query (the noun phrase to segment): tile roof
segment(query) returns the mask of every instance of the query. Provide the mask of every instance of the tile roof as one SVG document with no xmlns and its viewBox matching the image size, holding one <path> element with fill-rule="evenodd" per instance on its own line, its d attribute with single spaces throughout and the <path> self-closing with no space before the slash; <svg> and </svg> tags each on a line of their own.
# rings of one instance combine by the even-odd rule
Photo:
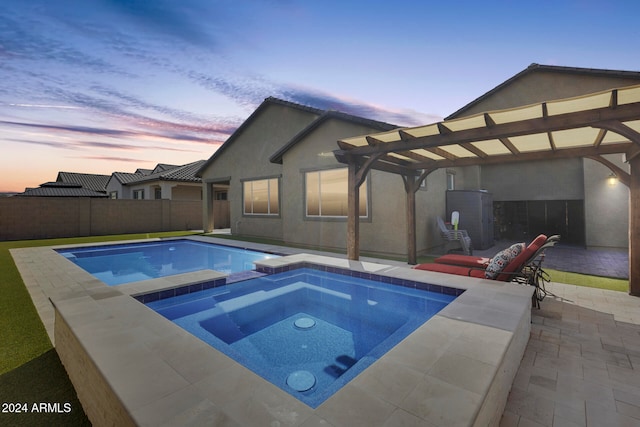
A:
<svg viewBox="0 0 640 427">
<path fill-rule="evenodd" d="M 198 182 L 197 183 L 201 182 L 201 178 L 195 176 L 195 174 L 205 162 L 205 160 L 198 160 L 198 161 L 164 170 L 157 171 L 149 175 L 134 174 L 137 176 L 133 177 L 132 176 L 130 181 L 126 182 L 120 181 L 124 184 L 134 184 L 144 182 L 160 180 L 167 181 Z M 162 169 L 159 164 L 155 170 Z"/>
<path fill-rule="evenodd" d="M 26 196 L 49 197 L 99 197 L 104 198 L 108 196 L 104 193 L 95 191 L 83 187 L 79 184 L 59 182 L 50 182 L 42 184 L 37 188 L 29 188 L 25 189 L 25 192 L 17 194 L 16 197 Z"/>
<path fill-rule="evenodd" d="M 79 184 L 86 189 L 106 193 L 106 186 L 110 178 L 110 175 L 89 174 L 85 173 L 63 172 L 59 172 L 56 182 L 65 183 L 72 183 Z"/>
<path fill-rule="evenodd" d="M 127 184 L 138 180 L 141 178 L 143 178 L 147 175 L 139 172 L 134 173 L 120 172 L 114 172 L 111 176 L 118 180 L 121 184 Z"/>
<path fill-rule="evenodd" d="M 157 173 L 170 170 L 182 166 L 180 165 L 164 164 L 160 163 L 156 165 L 156 167 L 150 172 L 153 173 Z"/>
</svg>

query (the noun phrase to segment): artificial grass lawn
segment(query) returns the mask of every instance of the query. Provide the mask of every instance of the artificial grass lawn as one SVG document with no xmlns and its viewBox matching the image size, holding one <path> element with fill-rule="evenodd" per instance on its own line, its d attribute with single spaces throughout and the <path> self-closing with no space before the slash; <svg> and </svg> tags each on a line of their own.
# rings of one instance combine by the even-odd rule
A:
<svg viewBox="0 0 640 427">
<path fill-rule="evenodd" d="M 73 387 L 62 364 L 59 359 L 55 349 L 51 348 L 39 356 L 17 368 L 0 376 L 0 394 L 3 398 L 3 403 L 20 403 L 20 412 L 15 412 L 16 408 L 9 412 L 0 412 L 0 426 L 90 426 L 91 424 L 84 412 Z M 49 408 L 39 406 L 43 403 L 50 404 Z"/>
<path fill-rule="evenodd" d="M 78 401 L 75 392 L 60 362 L 8 249 L 66 244 L 76 244 L 162 237 L 171 237 L 195 234 L 191 232 L 166 232 L 156 233 L 39 240 L 0 242 L 0 337 L 0 394 L 3 402 L 41 402 L 49 403 Z M 73 408 L 73 413 L 59 415 L 66 421 L 62 423 L 53 419 L 41 425 L 82 425 L 84 414 L 78 402 Z M 0 417 L 0 425 L 35 425 L 31 416 L 21 416 L 27 414 L 16 414 L 8 424 Z M 43 414 L 35 414 L 39 420 Z M 40 390 L 48 392 L 43 394 Z"/>
<path fill-rule="evenodd" d="M 551 281 L 555 282 L 587 287 L 625 292 L 629 292 L 629 281 L 625 279 L 619 279 L 595 276 L 561 271 L 556 270 L 544 269 L 550 275 Z"/>
</svg>

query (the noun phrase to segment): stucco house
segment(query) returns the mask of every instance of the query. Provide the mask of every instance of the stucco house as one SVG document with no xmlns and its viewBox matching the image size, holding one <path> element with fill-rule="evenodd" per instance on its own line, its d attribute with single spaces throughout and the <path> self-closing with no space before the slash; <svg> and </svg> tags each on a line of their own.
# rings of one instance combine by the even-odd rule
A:
<svg viewBox="0 0 640 427">
<path fill-rule="evenodd" d="M 203 180 L 203 222 L 206 230 L 214 229 L 217 192 L 228 191 L 232 234 L 279 239 L 290 244 L 320 245 L 327 248 L 344 249 L 346 245 L 346 167 L 333 156 L 337 140 L 393 129 L 394 125 L 378 122 L 333 111 L 324 111 L 268 97 L 256 110 L 195 174 Z M 611 171 L 595 160 L 576 158 L 508 164 L 440 169 L 430 174 L 416 195 L 416 247 L 418 252 L 437 252 L 442 243 L 437 233 L 436 216 L 446 216 L 446 190 L 484 190 L 492 195 L 495 218 L 495 237 L 523 240 L 540 231 L 563 234 L 565 242 L 581 245 L 627 248 L 628 244 L 628 188 L 610 179 Z M 447 119 L 459 118 L 485 111 L 521 106 L 543 101 L 581 95 L 640 83 L 640 73 L 633 72 L 550 66 L 534 64 L 452 114 Z M 360 249 L 364 252 L 407 255 L 405 206 L 406 198 L 401 177 L 372 169 L 361 191 Z M 628 171 L 620 155 L 610 155 L 607 160 Z"/>
<path fill-rule="evenodd" d="M 195 176 L 195 172 L 205 163 L 204 159 L 184 165 L 178 165 L 158 164 L 153 170 L 139 169 L 134 173 L 114 172 L 109 179 L 106 185 L 106 191 L 110 198 L 119 199 L 141 199 L 202 200 L 202 188 L 201 179 Z"/>
<path fill-rule="evenodd" d="M 333 155 L 337 140 L 343 137 L 390 130 L 397 126 L 335 111 L 324 111 L 273 98 L 267 98 L 256 110 L 202 167 L 197 173 L 203 180 L 205 230 L 217 229 L 215 211 L 216 191 L 228 191 L 232 234 L 278 239 L 291 244 L 318 245 L 327 248 L 344 249 L 346 226 L 347 169 Z M 362 250 L 373 253 L 404 254 L 406 250 L 405 217 L 398 213 L 398 207 L 404 206 L 404 195 L 391 189 L 402 184 L 402 180 L 378 171 L 371 171 L 366 183 L 366 196 L 362 198 Z M 417 204 L 425 216 L 419 225 L 419 250 L 425 251 L 432 246 L 440 244 L 435 227 L 435 216 L 444 211 L 444 199 L 441 195 L 447 186 L 446 170 L 432 174 L 429 183 L 419 191 Z M 461 173 L 458 182 L 465 181 Z"/>
</svg>

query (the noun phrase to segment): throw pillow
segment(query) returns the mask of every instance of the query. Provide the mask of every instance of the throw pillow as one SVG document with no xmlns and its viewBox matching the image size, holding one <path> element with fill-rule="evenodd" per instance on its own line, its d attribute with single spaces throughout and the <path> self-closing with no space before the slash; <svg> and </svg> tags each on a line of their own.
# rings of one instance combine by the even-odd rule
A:
<svg viewBox="0 0 640 427">
<path fill-rule="evenodd" d="M 485 278 L 490 279 L 496 279 L 505 267 L 512 261 L 523 251 L 525 247 L 525 243 L 517 243 L 500 252 L 493 257 L 489 263 L 485 271 Z"/>
</svg>

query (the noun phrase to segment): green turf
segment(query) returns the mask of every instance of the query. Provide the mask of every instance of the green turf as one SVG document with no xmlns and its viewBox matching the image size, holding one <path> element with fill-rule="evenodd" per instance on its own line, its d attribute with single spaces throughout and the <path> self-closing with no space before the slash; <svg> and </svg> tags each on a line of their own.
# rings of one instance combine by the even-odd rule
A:
<svg viewBox="0 0 640 427">
<path fill-rule="evenodd" d="M 78 400 L 74 389 L 54 349 L 50 349 L 41 355 L 13 370 L 0 376 L 0 394 L 3 404 L 20 404 L 18 413 L 16 406 L 3 408 L 9 412 L 0 411 L 0 426 L 91 426 Z M 45 407 L 40 407 L 41 403 L 49 404 Z"/>
<path fill-rule="evenodd" d="M 629 281 L 626 279 L 619 279 L 595 276 L 561 271 L 556 270 L 544 269 L 550 275 L 551 281 L 556 282 L 576 285 L 580 286 L 596 288 L 616 291 L 627 292 L 629 291 Z"/>
</svg>

